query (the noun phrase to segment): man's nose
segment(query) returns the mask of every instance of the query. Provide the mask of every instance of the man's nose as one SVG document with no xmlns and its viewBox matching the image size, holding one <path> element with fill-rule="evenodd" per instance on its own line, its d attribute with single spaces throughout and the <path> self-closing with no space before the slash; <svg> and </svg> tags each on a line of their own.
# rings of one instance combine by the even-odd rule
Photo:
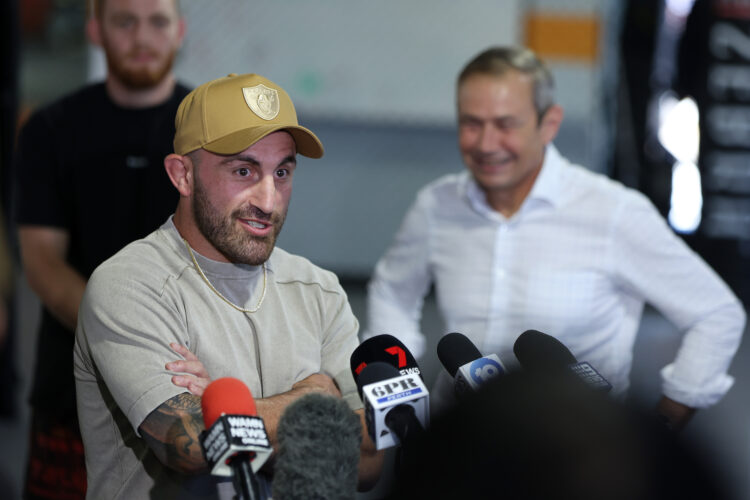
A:
<svg viewBox="0 0 750 500">
<path fill-rule="evenodd" d="M 135 24 L 133 31 L 134 40 L 139 44 L 142 45 L 148 41 L 149 35 L 149 28 L 145 22 L 139 20 Z"/>
<path fill-rule="evenodd" d="M 150 24 L 148 20 L 138 20 L 134 29 L 134 39 L 137 44 L 142 47 L 152 47 L 156 40 L 160 35 L 159 29 Z"/>
<path fill-rule="evenodd" d="M 479 136 L 478 145 L 478 149 L 483 152 L 491 152 L 498 148 L 501 137 L 501 132 L 496 129 L 492 124 L 485 124 L 482 128 Z"/>
<path fill-rule="evenodd" d="M 254 206 L 268 214 L 272 213 L 275 205 L 276 191 L 276 185 L 273 176 L 265 174 L 253 188 L 253 195 L 251 201 Z"/>
</svg>

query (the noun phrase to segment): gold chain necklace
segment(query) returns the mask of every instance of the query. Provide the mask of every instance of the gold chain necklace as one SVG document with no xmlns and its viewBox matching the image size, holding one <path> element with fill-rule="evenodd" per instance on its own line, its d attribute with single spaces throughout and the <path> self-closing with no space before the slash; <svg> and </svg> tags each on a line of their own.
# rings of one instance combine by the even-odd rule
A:
<svg viewBox="0 0 750 500">
<path fill-rule="evenodd" d="M 232 307 L 237 310 L 244 313 L 254 313 L 259 310 L 264 300 L 266 293 L 267 275 L 265 261 L 262 265 L 263 271 L 263 287 L 262 294 L 255 308 L 253 309 L 242 308 L 233 303 L 222 294 L 213 286 L 204 273 L 198 263 L 190 246 L 187 241 L 183 238 L 185 244 L 193 262 L 197 270 L 202 278 L 212 291 L 220 298 Z"/>
</svg>

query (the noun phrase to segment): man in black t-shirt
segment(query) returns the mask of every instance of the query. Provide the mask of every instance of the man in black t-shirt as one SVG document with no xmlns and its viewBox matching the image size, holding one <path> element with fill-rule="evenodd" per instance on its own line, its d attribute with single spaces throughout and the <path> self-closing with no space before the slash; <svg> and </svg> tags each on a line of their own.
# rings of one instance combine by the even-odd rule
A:
<svg viewBox="0 0 750 500">
<path fill-rule="evenodd" d="M 107 80 L 81 89 L 34 113 L 20 133 L 16 160 L 15 214 L 24 273 L 43 306 L 31 399 L 32 411 L 30 450 L 24 498 L 84 498 L 86 487 L 85 464 L 76 414 L 72 353 L 79 304 L 89 275 L 98 265 L 128 243 L 157 229 L 173 211 L 178 199 L 163 168 L 163 158 L 172 151 L 176 108 L 189 90 L 176 82 L 171 66 L 186 30 L 176 0 L 135 1 L 131 0 L 96 0 L 86 29 L 90 40 L 104 48 L 108 67 Z"/>
</svg>

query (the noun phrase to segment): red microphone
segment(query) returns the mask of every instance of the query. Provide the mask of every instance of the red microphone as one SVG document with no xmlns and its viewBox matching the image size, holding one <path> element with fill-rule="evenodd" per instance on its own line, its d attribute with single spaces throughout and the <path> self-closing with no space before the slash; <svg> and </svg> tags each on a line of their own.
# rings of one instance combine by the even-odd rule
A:
<svg viewBox="0 0 750 500">
<path fill-rule="evenodd" d="M 210 428 L 223 413 L 255 416 L 257 412 L 254 399 L 249 389 L 241 380 L 230 377 L 215 379 L 205 388 L 201 401 L 201 405 L 206 429 Z"/>
<path fill-rule="evenodd" d="M 256 416 L 256 407 L 251 392 L 243 382 L 235 378 L 226 377 L 215 380 L 206 387 L 201 402 L 206 430 L 201 433 L 200 441 L 204 455 L 213 475 L 233 478 L 237 498 L 249 500 L 259 498 L 259 490 L 255 474 L 270 456 L 272 449 L 262 419 Z"/>
</svg>

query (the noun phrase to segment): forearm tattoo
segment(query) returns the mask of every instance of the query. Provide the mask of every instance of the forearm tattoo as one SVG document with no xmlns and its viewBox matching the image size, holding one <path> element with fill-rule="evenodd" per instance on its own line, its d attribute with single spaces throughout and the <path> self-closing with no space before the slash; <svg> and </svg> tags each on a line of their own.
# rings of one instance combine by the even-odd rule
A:
<svg viewBox="0 0 750 500">
<path fill-rule="evenodd" d="M 180 472 L 189 473 L 205 472 L 207 468 L 202 452 L 199 440 L 199 434 L 204 428 L 200 397 L 187 393 L 183 393 L 168 400 L 151 412 L 141 425 L 140 430 L 142 436 L 151 449 L 164 464 Z"/>
</svg>

